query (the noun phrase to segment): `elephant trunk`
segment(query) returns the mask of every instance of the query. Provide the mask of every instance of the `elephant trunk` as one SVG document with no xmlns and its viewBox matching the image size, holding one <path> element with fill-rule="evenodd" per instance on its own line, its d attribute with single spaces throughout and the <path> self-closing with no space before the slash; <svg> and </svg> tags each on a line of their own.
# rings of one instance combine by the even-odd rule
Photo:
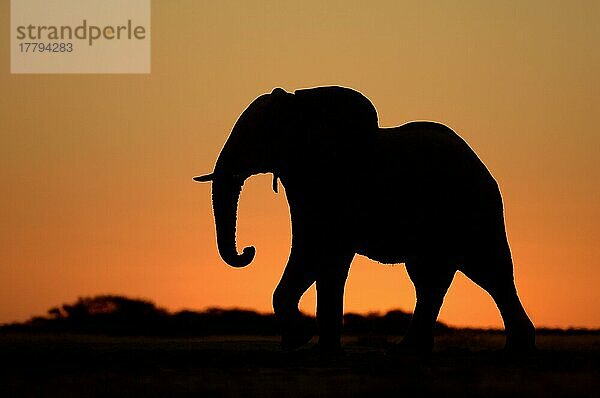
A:
<svg viewBox="0 0 600 398">
<path fill-rule="evenodd" d="M 220 176 L 213 179 L 212 194 L 213 206 L 216 229 L 218 249 L 223 260 L 229 265 L 233 267 L 244 267 L 251 263 L 255 255 L 255 248 L 251 246 L 244 248 L 242 254 L 238 254 L 236 246 L 236 236 L 237 210 L 239 198 L 244 181 L 242 178 L 225 176 Z"/>
</svg>

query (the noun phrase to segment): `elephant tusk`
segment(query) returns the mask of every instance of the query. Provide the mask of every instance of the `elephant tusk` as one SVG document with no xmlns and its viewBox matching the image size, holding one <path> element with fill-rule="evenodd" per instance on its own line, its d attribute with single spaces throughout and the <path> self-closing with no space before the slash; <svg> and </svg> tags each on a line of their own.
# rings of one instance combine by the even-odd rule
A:
<svg viewBox="0 0 600 398">
<path fill-rule="evenodd" d="M 193 180 L 199 182 L 204 182 L 213 181 L 214 179 L 214 173 L 210 173 L 210 174 L 203 175 L 201 176 L 193 177 Z"/>
<path fill-rule="evenodd" d="M 274 173 L 273 176 L 273 182 L 272 187 L 274 192 L 277 193 L 278 193 L 278 178 L 277 174 Z"/>
</svg>

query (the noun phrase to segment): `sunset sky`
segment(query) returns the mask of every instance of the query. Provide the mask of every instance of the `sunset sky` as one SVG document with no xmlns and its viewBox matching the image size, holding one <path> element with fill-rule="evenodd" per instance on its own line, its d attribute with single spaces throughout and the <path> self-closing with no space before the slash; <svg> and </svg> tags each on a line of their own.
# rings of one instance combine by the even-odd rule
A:
<svg viewBox="0 0 600 398">
<path fill-rule="evenodd" d="M 257 96 L 279 86 L 287 90 L 324 85 L 341 85 L 357 89 L 373 101 L 382 126 L 396 126 L 411 120 L 435 120 L 450 126 L 470 144 L 498 181 L 504 198 L 508 234 L 515 262 L 516 284 L 525 307 L 536 326 L 600 328 L 600 44 L 600 1 L 300 1 L 152 1 L 152 50 L 151 75 L 11 75 L 9 53 L 10 1 L 0 1 L 0 22 L 4 38 L 0 42 L 0 182 L 0 323 L 24 320 L 55 305 L 76 300 L 80 296 L 108 293 L 147 298 L 171 310 L 217 306 L 271 311 L 271 296 L 286 263 L 290 245 L 289 211 L 283 189 L 274 195 L 268 175 L 247 180 L 240 202 L 238 246 L 253 244 L 258 250 L 253 264 L 241 270 L 228 267 L 217 254 L 209 184 L 193 183 L 192 176 L 212 171 L 216 157 L 241 111 Z M 347 285 L 345 309 L 352 312 L 385 311 L 395 308 L 412 311 L 415 291 L 402 266 L 384 266 L 362 257 L 355 257 Z M 458 272 L 440 314 L 441 321 L 460 326 L 502 326 L 501 318 L 489 295 Z M 315 293 L 313 287 L 301 302 L 303 310 L 314 313 Z"/>
</svg>

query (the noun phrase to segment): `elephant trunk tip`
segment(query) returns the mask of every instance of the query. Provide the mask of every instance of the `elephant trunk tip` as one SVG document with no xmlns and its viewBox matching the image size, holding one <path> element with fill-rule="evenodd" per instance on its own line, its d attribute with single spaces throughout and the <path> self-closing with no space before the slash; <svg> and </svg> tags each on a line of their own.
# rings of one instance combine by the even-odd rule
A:
<svg viewBox="0 0 600 398">
<path fill-rule="evenodd" d="M 255 256 L 256 250 L 254 246 L 249 246 L 244 248 L 242 254 L 238 255 L 233 258 L 226 258 L 226 263 L 235 268 L 241 268 L 245 267 L 250 264 L 253 260 Z"/>
</svg>

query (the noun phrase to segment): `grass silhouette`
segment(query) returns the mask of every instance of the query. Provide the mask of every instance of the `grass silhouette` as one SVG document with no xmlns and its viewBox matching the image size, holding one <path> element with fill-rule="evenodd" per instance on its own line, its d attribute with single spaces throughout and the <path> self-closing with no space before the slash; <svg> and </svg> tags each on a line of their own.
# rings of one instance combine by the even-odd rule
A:
<svg viewBox="0 0 600 398">
<path fill-rule="evenodd" d="M 436 395 L 469 397 L 512 396 L 544 397 L 549 396 L 600 397 L 600 333 L 596 330 L 540 330 L 537 352 L 514 356 L 502 350 L 504 339 L 502 330 L 457 329 L 438 324 L 438 337 L 432 354 L 426 358 L 408 355 L 390 355 L 388 349 L 408 325 L 410 314 L 400 311 L 392 311 L 385 314 L 346 314 L 343 344 L 346 354 L 342 356 L 324 356 L 310 348 L 284 353 L 280 349 L 274 316 L 241 309 L 169 312 L 149 301 L 110 295 L 80 298 L 73 303 L 51 308 L 46 316 L 0 327 L 0 397 L 134 397 L 183 397 L 194 396 L 234 397 L 395 396 L 399 393 L 423 396 Z"/>
</svg>

